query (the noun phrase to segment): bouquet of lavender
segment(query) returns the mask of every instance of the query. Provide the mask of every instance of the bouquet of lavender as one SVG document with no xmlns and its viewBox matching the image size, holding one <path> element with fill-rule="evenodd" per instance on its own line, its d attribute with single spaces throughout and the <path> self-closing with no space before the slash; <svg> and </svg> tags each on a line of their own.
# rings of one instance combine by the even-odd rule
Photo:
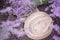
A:
<svg viewBox="0 0 60 40">
<path fill-rule="evenodd" d="M 10 6 L 9 6 L 4 9 L 0 10 L 0 13 L 4 13 L 8 12 L 10 16 L 10 14 L 12 14 L 18 16 L 16 17 L 20 17 L 20 15 L 22 15 L 23 13 L 23 15 L 27 14 L 31 12 L 33 12 L 34 9 L 36 9 L 37 5 L 43 4 L 42 0 L 7 0 L 7 3 L 10 3 Z M 20 27 L 21 23 L 22 22 L 26 20 L 24 19 L 19 18 L 14 21 L 7 20 L 4 22 L 2 22 L 2 28 L 6 27 L 6 32 L 5 29 L 1 32 L 2 35 L 0 36 L 5 38 L 1 38 L 1 40 L 3 40 L 10 37 L 7 36 L 10 35 L 9 31 L 13 34 L 17 35 L 19 38 L 22 34 L 22 36 L 25 35 L 24 31 L 18 30 L 19 29 L 14 29 L 14 27 Z M 5 30 L 5 33 L 9 34 L 7 35 L 3 34 L 5 35 L 2 34 Z M 8 16 L 8 18 L 9 18 L 9 17 Z M 5 36 L 6 36 L 7 37 L 5 37 Z"/>
<path fill-rule="evenodd" d="M 51 2 L 53 2 L 50 6 L 52 9 L 51 9 L 52 15 L 49 15 L 55 18 L 55 17 L 58 17 L 56 19 L 58 18 L 60 19 L 60 0 L 51 0 Z M 60 26 L 58 25 L 58 22 L 57 22 L 57 24 L 54 25 L 53 27 L 59 36 L 60 35 Z M 60 40 L 60 37 L 58 37 L 57 35 L 54 35 L 53 38 L 54 40 Z M 60 23 L 60 20 L 59 23 Z M 58 20 L 57 20 L 58 21 Z M 56 22 L 56 21 L 55 22 Z"/>
<path fill-rule="evenodd" d="M 10 6 L 5 9 L 1 10 L 0 11 L 1 13 L 6 12 L 8 12 L 9 14 L 13 13 L 11 14 L 17 15 L 17 16 L 22 14 L 26 14 L 33 11 L 37 6 L 38 5 L 44 4 L 48 3 L 48 0 L 6 0 L 6 3 L 10 3 Z"/>
</svg>

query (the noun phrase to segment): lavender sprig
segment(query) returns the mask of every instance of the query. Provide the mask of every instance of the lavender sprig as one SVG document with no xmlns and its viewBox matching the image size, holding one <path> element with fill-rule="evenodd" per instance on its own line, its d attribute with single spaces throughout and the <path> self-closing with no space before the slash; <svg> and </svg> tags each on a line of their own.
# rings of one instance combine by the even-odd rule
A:
<svg viewBox="0 0 60 40">
<path fill-rule="evenodd" d="M 52 12 L 54 13 L 52 14 L 60 18 L 60 0 L 52 0 L 50 1 L 54 1 L 52 5 L 51 4 L 52 8 L 51 10 L 54 10 Z"/>
<path fill-rule="evenodd" d="M 32 4 L 31 0 L 14 0 L 16 1 L 12 1 L 11 6 L 13 8 L 12 11 L 13 9 L 13 14 L 19 16 L 17 15 L 26 14 L 30 12 L 33 11 L 34 7 L 32 7 L 33 2 Z"/>
</svg>

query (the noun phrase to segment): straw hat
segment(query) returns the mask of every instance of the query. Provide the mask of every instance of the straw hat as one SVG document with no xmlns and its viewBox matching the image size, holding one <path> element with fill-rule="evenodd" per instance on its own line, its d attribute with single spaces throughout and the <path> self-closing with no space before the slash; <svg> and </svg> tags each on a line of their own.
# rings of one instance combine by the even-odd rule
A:
<svg viewBox="0 0 60 40">
<path fill-rule="evenodd" d="M 27 18 L 26 22 L 25 20 L 24 31 L 25 31 L 27 36 L 32 39 L 42 39 L 48 37 L 51 33 L 53 28 L 49 26 L 52 24 L 52 20 L 50 16 L 46 13 L 41 11 L 42 12 L 38 11 L 33 13 Z"/>
</svg>

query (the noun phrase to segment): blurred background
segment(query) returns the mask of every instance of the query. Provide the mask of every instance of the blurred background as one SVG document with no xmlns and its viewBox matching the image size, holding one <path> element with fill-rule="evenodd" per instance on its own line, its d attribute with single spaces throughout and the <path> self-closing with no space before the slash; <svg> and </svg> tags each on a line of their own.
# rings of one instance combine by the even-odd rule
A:
<svg viewBox="0 0 60 40">
<path fill-rule="evenodd" d="M 52 34 L 47 37 L 48 37 L 41 40 L 60 40 L 60 11 L 57 10 L 60 10 L 59 8 L 60 8 L 60 6 L 59 6 L 60 4 L 59 3 L 60 3 L 60 1 L 58 0 L 56 1 L 56 0 L 53 0 L 53 1 L 49 0 L 49 2 L 48 2 L 46 4 L 45 3 L 36 6 L 36 8 L 38 8 L 40 11 L 43 11 L 46 12 L 49 15 L 51 16 L 52 19 L 53 19 L 54 23 L 53 24 L 54 24 L 54 26 L 57 26 L 53 30 L 51 34 Z M 7 20 L 14 21 L 17 19 L 17 16 L 21 16 L 22 18 L 26 18 L 27 17 L 30 15 L 30 14 L 27 16 L 27 13 L 26 14 L 23 13 L 24 14 L 18 15 L 19 13 L 15 15 L 15 14 L 13 14 L 13 13 L 16 13 L 14 12 L 12 13 L 12 10 L 11 7 L 13 8 L 13 10 L 18 9 L 18 8 L 15 8 L 17 5 L 15 5 L 15 3 L 13 1 L 15 1 L 15 0 L 10 0 L 9 2 L 8 0 L 0 0 L 0 25 L 2 25 L 2 21 L 4 25 L 4 22 L 6 22 Z M 6 36 L 3 37 L 0 37 L 0 40 L 33 40 L 29 38 L 26 35 L 24 35 L 20 37 L 17 37 L 17 35 L 15 35 L 15 33 L 11 32 L 11 30 L 9 31 L 9 34 L 6 33 L 6 32 L 4 34 L 7 34 L 7 39 L 5 39 Z M 24 21 L 21 22 L 20 27 L 12 27 L 16 29 L 21 29 L 21 28 L 24 28 Z M 30 7 L 31 8 L 31 10 L 34 10 L 35 9 L 35 7 L 34 8 Z M 1 31 L 0 31 L 0 36 L 1 36 Z M 30 9 L 29 9 L 29 12 L 31 12 Z M 3 27 L 0 27 L 1 30 Z M 59 3 L 57 1 L 59 1 Z M 14 3 L 12 4 L 12 2 Z M 14 5 L 13 7 L 12 5 Z M 19 8 L 20 6 L 18 6 Z M 29 8 L 27 7 L 27 9 Z M 57 8 L 56 10 L 55 8 Z M 6 10 L 8 10 L 7 12 Z M 16 1 L 19 1 L 19 0 Z M 6 30 L 6 29 L 3 29 Z M 55 4 L 57 4 L 55 5 Z M 57 13 L 55 14 L 55 13 Z M 10 35 L 8 36 L 8 35 Z M 11 2 L 12 1 L 12 2 Z M 28 1 L 29 2 L 29 1 Z M 12 4 L 12 5 L 11 5 Z M 52 9 L 52 10 L 51 10 Z M 59 13 L 59 14 L 58 13 Z M 20 22 L 20 21 L 19 21 Z M 24 30 L 23 30 L 24 31 Z M 4 32 L 4 31 L 3 31 Z M 2 34 L 3 35 L 3 34 Z M 4 38 L 4 39 L 3 39 Z"/>
</svg>

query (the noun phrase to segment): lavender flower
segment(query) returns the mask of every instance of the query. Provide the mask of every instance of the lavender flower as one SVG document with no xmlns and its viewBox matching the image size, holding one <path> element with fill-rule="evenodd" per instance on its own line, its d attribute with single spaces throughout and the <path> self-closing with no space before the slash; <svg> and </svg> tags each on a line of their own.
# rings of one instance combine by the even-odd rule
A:
<svg viewBox="0 0 60 40">
<path fill-rule="evenodd" d="M 56 24 L 52 26 L 55 30 L 56 32 L 57 30 L 57 34 L 60 34 L 60 27 Z"/>
<path fill-rule="evenodd" d="M 52 12 L 54 13 L 52 14 L 60 18 L 60 0 L 51 0 L 54 1 L 52 5 L 51 4 L 52 7 L 53 12 L 52 10 Z"/>
<path fill-rule="evenodd" d="M 55 35 L 53 37 L 54 40 L 60 40 L 60 37 L 59 37 Z"/>
<path fill-rule="evenodd" d="M 51 10 L 52 14 L 50 14 L 50 16 L 55 17 L 56 16 L 60 18 L 60 0 L 52 0 L 50 1 L 54 3 L 51 4 L 52 9 Z M 60 26 L 56 24 L 52 26 L 55 30 L 57 33 L 58 34 L 60 35 Z M 54 40 L 60 40 L 60 37 L 59 37 L 55 35 L 53 37 Z"/>
<path fill-rule="evenodd" d="M 14 0 L 13 2 L 12 0 L 11 7 L 13 8 L 12 11 L 13 9 L 13 14 L 18 16 L 19 15 L 28 13 L 32 11 L 33 11 L 34 7 L 32 7 L 33 2 L 32 4 L 31 0 Z"/>
<path fill-rule="evenodd" d="M 23 29 L 20 28 L 19 30 L 18 29 L 14 29 L 14 27 L 20 27 L 22 21 L 23 22 L 25 19 L 24 18 L 16 19 L 15 21 L 9 21 L 8 19 L 6 22 L 2 22 L 2 26 L 0 28 L 2 27 L 4 29 L 0 31 L 1 33 L 0 38 L 3 39 L 3 37 L 5 37 L 4 39 L 6 39 L 6 36 L 8 37 L 8 35 L 10 35 L 9 32 L 11 32 L 13 34 L 17 35 L 17 37 L 20 37 L 25 35 L 25 32 L 23 31 Z M 4 34 L 4 36 L 3 36 L 3 34 L 5 32 L 6 34 Z M 8 34 L 6 35 L 6 34 Z"/>
<path fill-rule="evenodd" d="M 25 18 L 19 18 L 21 19 L 17 19 L 14 21 L 7 20 L 5 23 L 3 20 L 2 25 L 3 26 L 13 27 L 17 27 L 20 26 L 21 23 L 25 21 Z"/>
<path fill-rule="evenodd" d="M 24 36 L 25 35 L 25 31 L 24 33 L 23 28 L 19 29 L 21 30 L 14 29 L 11 31 L 13 35 L 14 33 L 18 38 Z"/>
<path fill-rule="evenodd" d="M 53 14 L 58 17 L 60 18 L 60 7 L 56 7 L 55 9 L 54 7 L 54 11 Z"/>
<path fill-rule="evenodd" d="M 8 27 L 4 27 L 0 26 L 1 27 L 3 28 L 1 29 L 0 30 L 0 40 L 5 40 L 5 39 L 9 38 L 10 34 L 9 32 L 9 28 Z"/>
<path fill-rule="evenodd" d="M 0 13 L 5 13 L 11 11 L 12 8 L 11 7 L 7 7 L 7 8 L 0 10 Z"/>
</svg>

